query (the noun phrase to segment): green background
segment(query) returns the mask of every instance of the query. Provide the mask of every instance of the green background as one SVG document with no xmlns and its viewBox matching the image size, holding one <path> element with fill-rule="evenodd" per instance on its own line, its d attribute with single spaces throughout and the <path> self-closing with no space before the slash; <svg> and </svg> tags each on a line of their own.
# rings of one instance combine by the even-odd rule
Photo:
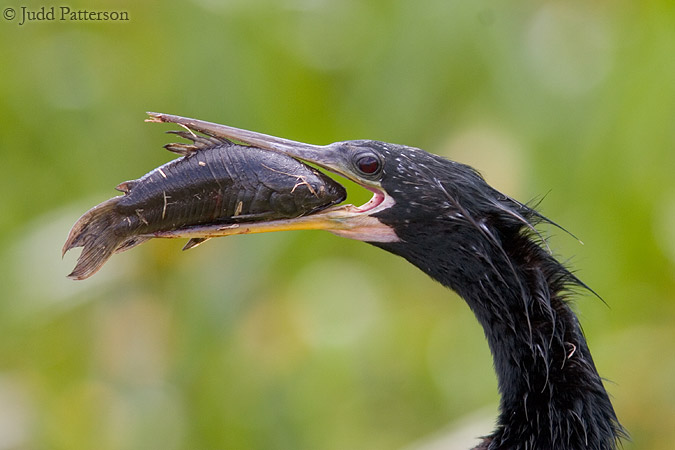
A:
<svg viewBox="0 0 675 450">
<path fill-rule="evenodd" d="M 64 278 L 76 261 L 77 251 L 61 259 L 60 251 L 70 226 L 88 208 L 116 194 L 114 185 L 138 177 L 173 157 L 160 147 L 173 139 L 163 133 L 171 126 L 143 123 L 146 110 L 189 116 L 317 144 L 365 137 L 415 146 L 476 166 L 495 187 L 523 201 L 542 198 L 541 211 L 579 237 L 585 245 L 558 230 L 545 228 L 553 248 L 608 304 L 584 293 L 575 302 L 600 373 L 606 378 L 618 415 L 633 437 L 626 449 L 671 450 L 675 437 L 675 17 L 672 1 L 461 1 L 197 0 L 190 2 L 68 2 L 70 8 L 129 12 L 129 22 L 40 21 L 0 20 L 0 191 L 0 449 L 392 449 L 469 448 L 472 438 L 491 431 L 498 398 L 491 360 L 482 332 L 463 301 L 402 260 L 373 247 L 320 232 L 291 232 L 217 239 L 183 254 L 180 241 L 154 241 L 115 257 L 94 277 L 79 283 Z M 60 3 L 6 2 L 1 8 L 40 10 Z M 369 197 L 351 186 L 350 196 L 359 204 Z M 459 446 L 433 446 L 444 440 Z"/>
</svg>

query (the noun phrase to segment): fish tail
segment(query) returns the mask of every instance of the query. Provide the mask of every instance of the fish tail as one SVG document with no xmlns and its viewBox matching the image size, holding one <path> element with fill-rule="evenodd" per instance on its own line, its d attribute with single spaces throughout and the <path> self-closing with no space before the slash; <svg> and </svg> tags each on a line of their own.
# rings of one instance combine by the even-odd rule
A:
<svg viewBox="0 0 675 450">
<path fill-rule="evenodd" d="M 115 211 L 115 207 L 120 197 L 115 197 L 96 206 L 85 213 L 75 224 L 72 228 L 62 250 L 63 254 L 75 247 L 84 247 L 73 270 L 67 277 L 76 280 L 82 280 L 96 273 L 111 256 L 117 251 L 123 251 L 135 245 L 139 237 L 120 236 L 114 231 L 123 218 L 119 213 Z"/>
</svg>

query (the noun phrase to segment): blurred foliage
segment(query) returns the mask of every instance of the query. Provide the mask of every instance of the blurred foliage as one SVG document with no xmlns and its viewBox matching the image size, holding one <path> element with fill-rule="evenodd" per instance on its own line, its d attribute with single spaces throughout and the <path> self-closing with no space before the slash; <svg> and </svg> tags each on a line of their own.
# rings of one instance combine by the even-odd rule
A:
<svg viewBox="0 0 675 450">
<path fill-rule="evenodd" d="M 610 306 L 585 293 L 576 303 L 600 372 L 606 377 L 619 416 L 633 437 L 626 449 L 667 450 L 675 440 L 675 23 L 672 1 L 629 2 L 448 1 L 198 0 L 188 2 L 72 1 L 69 7 L 129 12 L 129 22 L 44 21 L 24 23 L 0 19 L 0 46 L 4 62 L 0 72 L 1 230 L 0 449 L 357 449 L 424 448 L 424 442 L 458 427 L 477 411 L 487 425 L 472 436 L 489 432 L 498 397 L 490 356 L 479 327 L 462 301 L 403 261 L 370 246 L 314 231 L 224 238 L 182 254 L 182 242 L 156 241 L 115 257 L 96 276 L 81 283 L 64 279 L 77 255 L 58 256 L 69 227 L 89 207 L 113 195 L 116 183 L 137 177 L 173 157 L 160 147 L 169 141 L 166 126 L 142 123 L 146 109 L 189 116 L 313 143 L 369 138 L 414 145 L 474 165 L 497 187 L 522 200 L 540 199 L 543 212 L 582 239 L 585 245 L 553 228 L 551 245 Z M 33 11 L 52 4 L 27 1 Z M 366 201 L 368 195 L 353 191 L 354 202 Z"/>
</svg>

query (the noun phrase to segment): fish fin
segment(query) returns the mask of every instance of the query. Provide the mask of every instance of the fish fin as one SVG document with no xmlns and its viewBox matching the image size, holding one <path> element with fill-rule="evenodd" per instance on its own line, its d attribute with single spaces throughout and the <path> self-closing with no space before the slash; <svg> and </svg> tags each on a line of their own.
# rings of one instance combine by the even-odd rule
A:
<svg viewBox="0 0 675 450">
<path fill-rule="evenodd" d="M 79 257 L 75 267 L 68 277 L 77 280 L 82 280 L 96 273 L 110 257 L 128 238 L 116 235 L 114 231 L 115 226 L 120 222 L 121 217 L 115 210 L 115 206 L 121 197 L 117 196 L 104 202 L 87 211 L 75 224 L 71 230 L 62 250 L 62 255 L 73 248 L 84 247 Z"/>
<path fill-rule="evenodd" d="M 235 145 L 234 142 L 228 139 L 222 137 L 214 136 L 209 136 L 205 137 L 212 142 L 216 145 L 224 145 L 222 144 L 229 145 Z"/>
<path fill-rule="evenodd" d="M 215 136 L 205 135 L 198 135 L 190 131 L 185 131 L 171 130 L 166 133 L 177 135 L 187 140 L 192 141 L 197 149 L 205 149 L 223 145 L 234 145 L 233 142 L 225 138 Z"/>
<path fill-rule="evenodd" d="M 198 147 L 194 145 L 177 143 L 164 144 L 164 148 L 174 153 L 184 156 L 188 156 L 194 153 L 198 150 Z"/>
<path fill-rule="evenodd" d="M 115 187 L 115 189 L 126 194 L 130 192 L 130 191 L 134 186 L 136 184 L 137 180 L 130 180 L 121 183 Z"/>
<path fill-rule="evenodd" d="M 211 238 L 191 238 L 182 249 L 184 251 L 196 247 Z"/>
</svg>

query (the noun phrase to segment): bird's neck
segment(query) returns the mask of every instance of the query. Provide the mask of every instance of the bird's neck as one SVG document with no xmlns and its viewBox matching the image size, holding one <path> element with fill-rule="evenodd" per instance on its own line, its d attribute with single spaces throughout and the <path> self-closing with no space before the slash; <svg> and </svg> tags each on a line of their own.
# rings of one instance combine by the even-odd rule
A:
<svg viewBox="0 0 675 450">
<path fill-rule="evenodd" d="M 404 244 L 385 244 L 379 246 L 404 257 L 434 278 L 454 290 L 465 299 L 483 328 L 492 353 L 501 396 L 500 413 L 497 428 L 480 448 L 499 449 L 614 449 L 621 430 L 609 399 L 594 365 L 590 352 L 576 317 L 565 300 L 564 291 L 577 280 L 550 255 L 529 240 L 514 245 L 526 245 L 527 249 L 504 248 L 492 249 L 478 242 L 459 247 L 438 248 L 438 235 L 432 236 L 436 251 L 413 252 Z"/>
</svg>

